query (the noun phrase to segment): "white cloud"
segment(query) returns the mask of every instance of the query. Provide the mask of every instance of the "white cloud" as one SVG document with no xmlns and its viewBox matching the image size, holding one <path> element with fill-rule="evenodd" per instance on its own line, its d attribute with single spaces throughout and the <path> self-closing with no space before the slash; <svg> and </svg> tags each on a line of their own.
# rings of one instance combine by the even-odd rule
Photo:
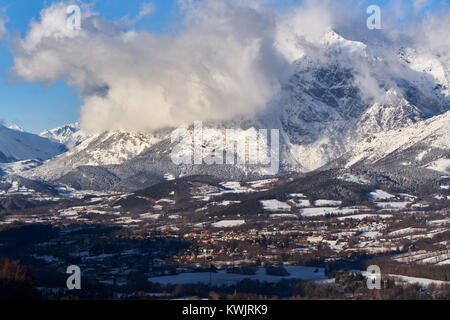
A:
<svg viewBox="0 0 450 320">
<path fill-rule="evenodd" d="M 136 24 L 144 18 L 151 15 L 156 11 L 156 6 L 151 2 L 147 2 L 149 3 L 143 3 L 140 5 L 140 9 L 135 19 L 129 19 L 129 17 L 123 17 L 122 20 L 125 25 L 132 26 L 136 25 Z"/>
<path fill-rule="evenodd" d="M 0 40 L 3 37 L 6 32 L 6 28 L 5 25 L 6 21 L 1 19 L 0 20 Z"/>
</svg>

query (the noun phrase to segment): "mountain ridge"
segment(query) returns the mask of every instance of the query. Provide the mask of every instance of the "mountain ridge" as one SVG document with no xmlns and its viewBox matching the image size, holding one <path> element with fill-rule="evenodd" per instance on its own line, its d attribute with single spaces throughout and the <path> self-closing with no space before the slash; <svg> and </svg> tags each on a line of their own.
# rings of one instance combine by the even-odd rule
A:
<svg viewBox="0 0 450 320">
<path fill-rule="evenodd" d="M 436 57 L 407 48 L 384 50 L 356 41 L 348 40 L 330 29 L 323 36 L 320 49 L 314 54 L 300 52 L 293 64 L 293 72 L 279 96 L 270 103 L 266 111 L 251 119 L 237 119 L 230 121 L 205 123 L 202 137 L 204 153 L 211 156 L 218 147 L 217 136 L 222 135 L 225 129 L 234 129 L 238 140 L 243 140 L 250 130 L 267 129 L 278 129 L 280 133 L 280 174 L 295 172 L 308 172 L 331 166 L 354 167 L 358 162 L 357 156 L 369 153 L 373 147 L 386 156 L 392 155 L 388 146 L 397 146 L 404 136 L 419 136 L 423 130 L 432 130 L 435 119 L 447 119 L 450 108 L 449 84 L 450 78 L 445 62 Z M 24 173 L 24 177 L 67 183 L 73 183 L 82 188 L 83 182 L 103 177 L 107 183 L 104 188 L 112 187 L 131 189 L 162 181 L 166 175 L 177 177 L 201 174 L 245 180 L 266 176 L 263 165 L 186 165 L 178 166 L 172 163 L 170 155 L 176 145 L 170 138 L 176 128 L 167 128 L 154 133 L 133 133 L 124 131 L 106 132 L 86 137 L 66 153 Z M 55 138 L 63 142 L 65 137 L 80 132 L 63 127 L 51 130 Z M 449 145 L 443 145 L 440 152 L 438 147 L 431 151 L 441 157 L 430 157 L 430 163 L 446 156 L 444 151 L 449 149 Z M 449 140 L 445 121 L 440 120 L 439 140 Z M 245 150 L 230 150 L 237 158 L 245 156 Z M 191 124 L 186 132 L 187 138 L 192 138 L 195 133 Z M 361 166 L 372 164 L 367 161 L 360 161 Z M 253 142 L 243 142 L 251 146 Z M 428 144 L 434 148 L 432 140 Z M 383 133 L 388 137 L 382 140 Z"/>
</svg>

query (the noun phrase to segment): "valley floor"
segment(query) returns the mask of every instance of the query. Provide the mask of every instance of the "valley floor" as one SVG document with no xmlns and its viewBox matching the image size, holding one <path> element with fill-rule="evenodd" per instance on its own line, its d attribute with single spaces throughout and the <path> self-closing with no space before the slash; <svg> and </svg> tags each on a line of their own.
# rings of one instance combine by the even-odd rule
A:
<svg viewBox="0 0 450 320">
<path fill-rule="evenodd" d="M 210 298 L 213 291 L 226 300 L 232 294 L 252 295 L 257 298 L 278 297 L 373 299 L 378 298 L 392 299 L 399 289 L 407 297 L 449 299 L 450 241 L 449 192 L 444 187 L 439 194 L 417 195 L 361 186 L 362 200 L 354 201 L 344 198 L 326 197 L 318 190 L 306 190 L 297 187 L 295 178 L 289 177 L 250 182 L 222 182 L 204 177 L 194 177 L 171 181 L 133 193 L 79 191 L 61 187 L 56 194 L 50 195 L 13 183 L 1 195 L 4 209 L 0 211 L 0 256 L 19 261 L 30 271 L 35 281 L 34 285 L 44 298 L 59 298 L 76 295 L 81 298 L 122 299 L 170 299 L 184 296 Z M 71 265 L 78 265 L 82 271 L 84 288 L 79 292 L 67 291 L 65 270 Z M 369 265 L 378 265 L 381 270 L 383 287 L 378 295 L 367 289 L 365 271 Z M 282 293 L 277 286 L 289 286 Z"/>
</svg>

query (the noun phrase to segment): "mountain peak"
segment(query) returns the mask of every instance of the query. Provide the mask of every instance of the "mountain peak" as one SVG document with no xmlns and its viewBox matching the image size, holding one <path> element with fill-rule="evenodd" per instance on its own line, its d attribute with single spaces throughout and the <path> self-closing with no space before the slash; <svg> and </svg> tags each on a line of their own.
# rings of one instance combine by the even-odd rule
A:
<svg viewBox="0 0 450 320">
<path fill-rule="evenodd" d="M 0 125 L 0 162 L 13 162 L 22 160 L 35 159 L 46 160 L 54 157 L 68 150 L 62 145 L 40 136 L 15 129 L 8 128 L 4 126 Z"/>
<path fill-rule="evenodd" d="M 68 149 L 72 149 L 78 145 L 90 136 L 90 135 L 85 132 L 81 130 L 80 124 L 77 122 L 72 123 L 60 126 L 53 129 L 43 131 L 40 136 L 65 145 Z"/>
</svg>

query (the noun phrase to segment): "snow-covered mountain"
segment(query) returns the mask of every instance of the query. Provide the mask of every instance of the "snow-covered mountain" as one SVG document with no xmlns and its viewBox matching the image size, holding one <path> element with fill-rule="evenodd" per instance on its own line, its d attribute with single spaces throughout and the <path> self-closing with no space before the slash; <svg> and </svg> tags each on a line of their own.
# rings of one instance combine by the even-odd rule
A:
<svg viewBox="0 0 450 320">
<path fill-rule="evenodd" d="M 98 166 L 119 165 L 132 158 L 137 156 L 147 148 L 156 143 L 158 139 L 155 135 L 149 134 L 132 133 L 123 131 L 105 132 L 101 134 L 92 135 L 69 151 L 50 161 L 42 166 L 24 173 L 28 177 L 36 179 L 42 179 L 50 181 L 57 179 L 64 175 L 81 166 Z"/>
<path fill-rule="evenodd" d="M 0 125 L 0 162 L 3 163 L 13 162 L 23 160 L 33 159 L 46 160 L 54 157 L 66 151 L 67 150 L 64 145 L 54 142 L 40 136 L 10 128 Z"/>
<path fill-rule="evenodd" d="M 351 167 L 359 163 L 363 163 L 366 165 L 373 165 L 391 156 L 397 158 L 405 166 L 411 165 L 425 167 L 433 167 L 432 163 L 439 160 L 443 160 L 450 155 L 450 111 L 443 114 L 424 121 L 418 122 L 407 127 L 378 133 L 373 138 L 362 141 L 355 145 L 352 149 L 346 156 L 346 167 Z"/>
<path fill-rule="evenodd" d="M 24 131 L 21 127 L 16 124 L 12 124 L 14 125 L 11 125 L 7 128 L 14 130 L 22 132 L 24 132 Z"/>
<path fill-rule="evenodd" d="M 67 149 L 72 149 L 87 139 L 90 135 L 82 130 L 81 130 L 80 126 L 78 122 L 62 126 L 49 130 L 43 131 L 40 136 L 60 143 L 66 145 Z"/>
<path fill-rule="evenodd" d="M 327 165 L 347 168 L 378 163 L 393 156 L 423 158 L 423 161 L 412 161 L 412 165 L 430 169 L 436 161 L 445 161 L 448 157 L 450 94 L 450 75 L 448 65 L 439 56 L 406 48 L 370 46 L 358 41 L 348 40 L 330 29 L 322 37 L 319 48 L 311 53 L 300 51 L 293 64 L 293 72 L 279 96 L 271 102 L 266 112 L 251 119 L 236 119 L 232 121 L 204 124 L 204 130 L 201 134 L 203 155 L 213 157 L 219 146 L 217 136 L 222 136 L 226 129 L 235 129 L 235 140 L 243 140 L 250 131 L 258 129 L 280 129 L 280 173 L 312 171 Z M 162 180 L 168 175 L 177 177 L 195 174 L 208 174 L 230 179 L 248 179 L 266 175 L 266 168 L 258 165 L 175 165 L 170 157 L 177 144 L 170 139 L 174 128 L 167 128 L 158 132 L 143 134 L 124 132 L 107 132 L 89 137 L 67 153 L 25 173 L 26 177 L 71 184 L 81 188 L 93 186 L 92 181 L 96 181 L 95 188 L 110 187 L 137 189 Z M 76 126 L 67 126 L 47 132 L 47 136 L 64 143 L 81 131 L 71 130 Z M 230 151 L 238 158 L 245 157 L 245 148 L 231 150 L 229 146 L 224 146 L 224 151 Z M 183 138 L 195 140 L 194 128 L 189 126 Z M 193 152 L 188 147 L 174 153 Z M 248 146 L 254 146 L 255 141 L 244 142 Z"/>
</svg>

